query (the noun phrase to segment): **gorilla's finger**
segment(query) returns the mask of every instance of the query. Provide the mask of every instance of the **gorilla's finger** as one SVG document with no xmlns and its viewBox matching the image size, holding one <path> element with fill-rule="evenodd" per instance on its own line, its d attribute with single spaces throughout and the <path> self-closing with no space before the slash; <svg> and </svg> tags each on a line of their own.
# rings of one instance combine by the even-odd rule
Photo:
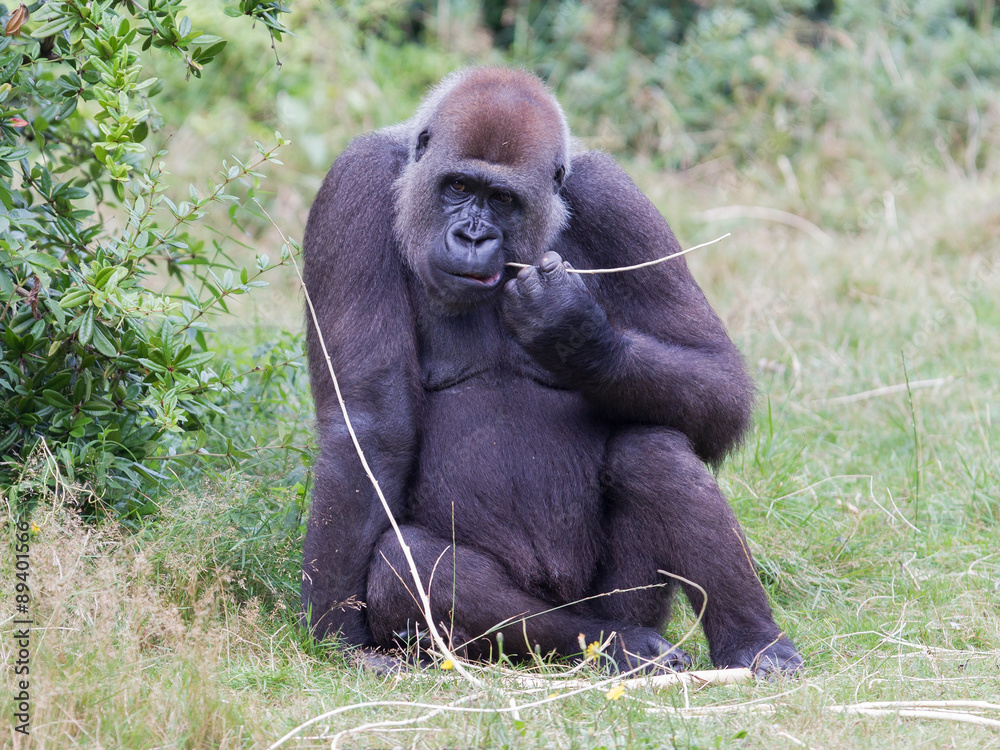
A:
<svg viewBox="0 0 1000 750">
<path fill-rule="evenodd" d="M 520 319 L 524 318 L 525 312 L 525 293 L 524 295 L 517 279 L 507 282 L 503 291 L 503 313 L 510 319 Z"/>
<path fill-rule="evenodd" d="M 575 286 L 582 290 L 587 291 L 587 287 L 580 273 L 568 273 L 575 267 L 567 261 L 563 264 L 567 272 L 567 275 Z"/>
<path fill-rule="evenodd" d="M 517 281 L 519 285 L 519 290 L 531 296 L 535 296 L 542 291 L 542 283 L 538 270 L 534 267 L 529 267 L 524 269 L 518 274 Z"/>
<path fill-rule="evenodd" d="M 519 281 L 525 281 L 529 276 L 537 275 L 537 269 L 533 266 L 526 266 L 520 270 L 515 278 Z"/>
<path fill-rule="evenodd" d="M 551 273 L 559 269 L 562 264 L 562 258 L 556 251 L 547 251 L 542 257 L 539 264 L 539 268 L 546 274 Z"/>
</svg>

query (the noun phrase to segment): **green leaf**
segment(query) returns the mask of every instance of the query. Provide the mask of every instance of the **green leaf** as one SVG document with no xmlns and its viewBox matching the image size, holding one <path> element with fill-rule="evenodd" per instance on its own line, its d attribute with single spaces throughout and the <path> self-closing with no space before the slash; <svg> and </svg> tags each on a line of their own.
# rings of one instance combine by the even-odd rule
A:
<svg viewBox="0 0 1000 750">
<path fill-rule="evenodd" d="M 102 354 L 110 358 L 115 358 L 118 354 L 118 350 L 109 338 L 101 329 L 105 327 L 101 324 L 97 324 L 94 329 L 93 334 L 93 343 L 96 349 Z"/>
<path fill-rule="evenodd" d="M 75 21 L 70 17 L 61 17 L 52 20 L 33 30 L 32 35 L 38 39 L 43 39 L 55 36 L 72 25 Z"/>
<path fill-rule="evenodd" d="M 50 406 L 61 409 L 72 409 L 74 405 L 64 396 L 56 391 L 49 389 L 47 389 L 42 392 L 43 401 Z"/>
<path fill-rule="evenodd" d="M 202 352 L 188 356 L 183 362 L 184 367 L 190 370 L 201 367 L 203 365 L 211 361 L 215 358 L 215 352 Z"/>
<path fill-rule="evenodd" d="M 159 374 L 165 374 L 167 370 L 164 365 L 147 358 L 138 358 L 140 363 L 147 368 Z"/>
<path fill-rule="evenodd" d="M 12 298 L 15 293 L 15 287 L 13 281 L 6 270 L 0 270 L 0 294 L 5 302 L 11 298 Z"/>
<path fill-rule="evenodd" d="M 74 287 L 64 293 L 60 299 L 60 303 L 63 309 L 71 309 L 82 304 L 90 299 L 91 293 L 89 289 L 85 288 Z"/>
<path fill-rule="evenodd" d="M 58 273 L 63 269 L 58 260 L 48 255 L 40 253 L 30 253 L 23 258 L 35 269 L 41 268 L 53 273 Z"/>
<path fill-rule="evenodd" d="M 94 327 L 95 311 L 94 307 L 88 307 L 86 311 L 82 314 L 77 332 L 78 342 L 82 345 L 88 344 L 93 334 Z"/>
<path fill-rule="evenodd" d="M 60 304 L 60 301 L 52 297 L 47 297 L 45 300 L 45 308 L 53 315 L 56 320 L 56 324 L 61 328 L 65 325 L 66 314 Z"/>
</svg>

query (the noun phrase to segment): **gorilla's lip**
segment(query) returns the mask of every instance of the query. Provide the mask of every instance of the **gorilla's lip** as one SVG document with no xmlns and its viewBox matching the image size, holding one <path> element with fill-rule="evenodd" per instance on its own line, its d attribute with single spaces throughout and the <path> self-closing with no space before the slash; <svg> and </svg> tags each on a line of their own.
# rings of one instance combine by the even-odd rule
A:
<svg viewBox="0 0 1000 750">
<path fill-rule="evenodd" d="M 472 282 L 477 285 L 485 287 L 495 287 L 499 282 L 503 272 L 499 271 L 491 275 L 475 273 L 455 274 L 449 274 L 455 277 Z"/>
</svg>

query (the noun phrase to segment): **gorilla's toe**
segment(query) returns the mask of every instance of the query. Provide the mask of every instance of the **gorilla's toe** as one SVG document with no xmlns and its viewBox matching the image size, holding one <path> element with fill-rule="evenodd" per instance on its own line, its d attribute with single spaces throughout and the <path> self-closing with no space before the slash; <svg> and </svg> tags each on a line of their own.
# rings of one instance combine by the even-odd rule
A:
<svg viewBox="0 0 1000 750">
<path fill-rule="evenodd" d="M 413 667 L 403 659 L 396 655 L 365 648 L 354 650 L 351 654 L 351 660 L 366 671 L 370 672 L 380 677 L 387 677 L 410 671 Z"/>
<path fill-rule="evenodd" d="M 797 675 L 803 669 L 803 659 L 791 641 L 783 636 L 777 639 L 773 639 L 751 646 L 743 647 L 727 658 L 718 660 L 717 664 L 720 668 L 729 667 L 745 667 L 751 669 L 757 678 L 770 678 L 778 674 Z"/>
<path fill-rule="evenodd" d="M 613 643 L 613 647 L 610 653 L 620 672 L 633 671 L 638 675 L 664 673 L 684 671 L 692 665 L 692 659 L 687 653 L 675 646 L 652 629 L 639 627 L 622 628 Z"/>
</svg>

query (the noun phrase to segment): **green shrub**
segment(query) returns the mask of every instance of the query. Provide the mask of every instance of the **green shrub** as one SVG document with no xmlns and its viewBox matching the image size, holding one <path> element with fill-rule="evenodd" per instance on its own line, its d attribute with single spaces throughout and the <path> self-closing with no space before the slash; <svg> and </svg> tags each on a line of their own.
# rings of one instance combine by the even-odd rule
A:
<svg viewBox="0 0 1000 750">
<path fill-rule="evenodd" d="M 33 495 L 39 461 L 49 466 L 42 476 L 61 476 L 85 490 L 92 508 L 111 508 L 121 519 L 139 517 L 153 508 L 144 493 L 158 475 L 147 461 L 167 435 L 197 430 L 222 413 L 218 400 L 241 376 L 213 363 L 214 353 L 206 336 L 210 312 L 226 309 L 228 299 L 265 283 L 259 277 L 274 265 L 262 254 L 253 269 L 234 267 L 218 244 L 201 241 L 194 230 L 212 204 L 228 206 L 231 218 L 253 189 L 262 164 L 275 161 L 273 151 L 259 146 L 255 159 L 223 166 L 223 176 L 205 196 L 191 186 L 187 200 L 174 203 L 166 194 L 159 152 L 151 155 L 143 143 L 161 124 L 151 101 L 164 92 L 156 79 L 143 76 L 143 57 L 153 49 L 173 57 L 197 78 L 226 43 L 193 28 L 180 0 L 151 0 L 142 6 L 125 0 L 68 0 L 13 7 L 0 43 L 0 492 L 13 498 Z M 227 15 L 246 16 L 277 40 L 283 31 L 277 19 L 285 4 L 278 1 L 242 0 L 226 8 Z M 164 270 L 179 289 L 168 294 L 162 278 Z M 284 247 L 279 263 L 285 263 L 292 248 Z"/>
</svg>

